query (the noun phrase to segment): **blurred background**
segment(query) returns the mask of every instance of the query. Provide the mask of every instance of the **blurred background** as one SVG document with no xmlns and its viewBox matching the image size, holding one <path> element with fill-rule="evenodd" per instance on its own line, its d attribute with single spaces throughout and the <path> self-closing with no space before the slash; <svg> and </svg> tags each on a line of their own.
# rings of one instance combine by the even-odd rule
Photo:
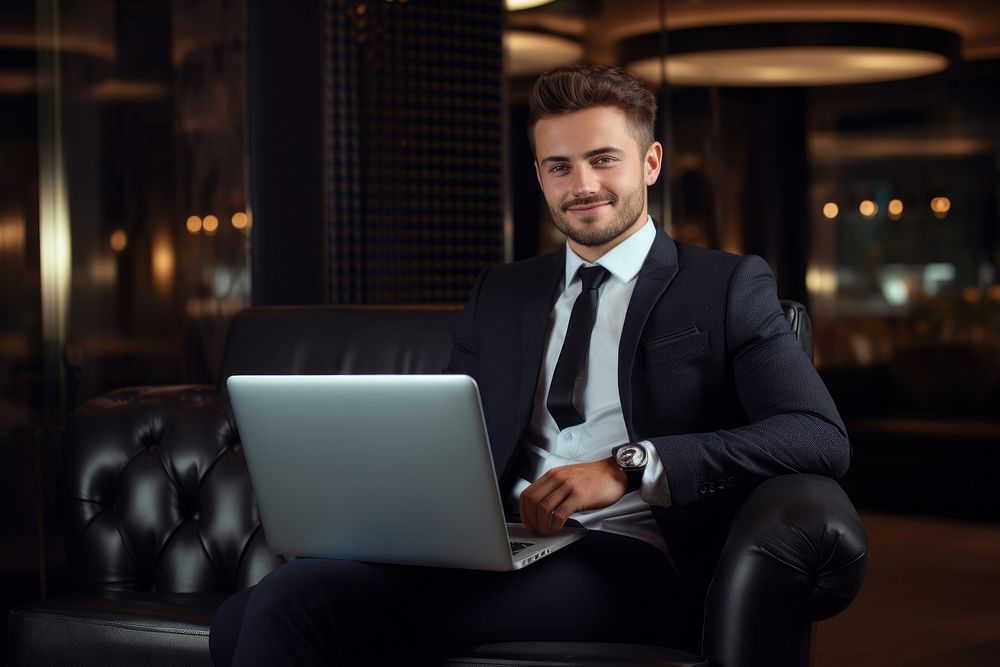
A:
<svg viewBox="0 0 1000 667">
<path fill-rule="evenodd" d="M 538 72 L 581 61 L 624 66 L 645 78 L 659 99 L 658 135 L 666 148 L 665 171 L 651 193 L 652 216 L 675 238 L 709 247 L 764 256 L 775 270 L 781 296 L 805 302 L 813 318 L 816 362 L 849 426 L 855 461 L 843 484 L 866 518 L 873 545 L 871 574 L 855 606 L 818 632 L 816 664 L 999 664 L 1000 609 L 989 593 L 1000 590 L 1000 495 L 996 492 L 1000 453 L 1000 13 L 990 1 L 676 0 L 315 0 L 290 8 L 241 0 L 7 0 L 0 9 L 0 491 L 7 512 L 0 528 L 0 595 L 6 608 L 57 594 L 66 586 L 58 493 L 61 431 L 74 407 L 114 387 L 215 382 L 229 317 L 246 305 L 462 302 L 481 268 L 555 249 L 563 239 L 547 221 L 526 137 L 527 91 Z"/>
</svg>

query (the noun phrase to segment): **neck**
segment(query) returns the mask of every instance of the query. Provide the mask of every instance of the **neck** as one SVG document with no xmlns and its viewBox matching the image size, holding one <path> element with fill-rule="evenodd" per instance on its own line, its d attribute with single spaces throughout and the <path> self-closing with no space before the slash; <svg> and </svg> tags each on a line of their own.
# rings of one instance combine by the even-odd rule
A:
<svg viewBox="0 0 1000 667">
<path fill-rule="evenodd" d="M 634 223 L 630 226 L 618 236 L 604 244 L 596 246 L 587 246 L 581 245 L 570 239 L 568 241 L 569 247 L 581 258 L 590 263 L 594 263 L 601 257 L 641 229 L 647 220 L 648 214 L 645 209 Z"/>
</svg>

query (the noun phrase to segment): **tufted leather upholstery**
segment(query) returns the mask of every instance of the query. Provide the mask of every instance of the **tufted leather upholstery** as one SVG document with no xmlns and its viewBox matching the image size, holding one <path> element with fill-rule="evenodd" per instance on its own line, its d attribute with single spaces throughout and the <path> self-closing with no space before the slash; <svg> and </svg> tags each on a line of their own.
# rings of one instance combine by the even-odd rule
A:
<svg viewBox="0 0 1000 667">
<path fill-rule="evenodd" d="M 170 593 L 231 593 L 256 582 L 279 562 L 264 541 L 239 441 L 224 414 L 213 386 L 184 386 L 119 389 L 87 402 L 75 412 L 66 430 L 67 524 L 71 566 L 78 582 L 87 589 L 144 591 Z"/>
<path fill-rule="evenodd" d="M 225 596 L 257 582 L 281 561 L 264 541 L 237 434 L 231 424 L 224 378 L 239 373 L 331 373 L 438 372 L 447 364 L 455 308 L 294 307 L 248 309 L 235 317 L 230 328 L 219 386 L 191 385 L 119 389 L 86 402 L 72 416 L 65 436 L 68 558 L 80 587 L 80 596 L 37 603 L 10 612 L 8 652 L 9 664 L 209 664 L 207 638 L 211 614 Z M 807 475 L 793 475 L 766 481 L 750 496 L 732 530 L 709 593 L 704 646 L 707 657 L 724 665 L 762 664 L 761 656 L 773 657 L 774 646 L 792 646 L 797 654 L 770 664 L 807 664 L 811 622 L 843 610 L 860 587 L 867 553 L 864 532 L 850 503 L 834 481 Z M 514 644 L 478 648 L 448 664 L 600 664 L 701 665 L 704 659 L 670 650 L 605 645 Z M 785 304 L 789 319 L 811 352 L 808 318 L 800 305 Z"/>
</svg>

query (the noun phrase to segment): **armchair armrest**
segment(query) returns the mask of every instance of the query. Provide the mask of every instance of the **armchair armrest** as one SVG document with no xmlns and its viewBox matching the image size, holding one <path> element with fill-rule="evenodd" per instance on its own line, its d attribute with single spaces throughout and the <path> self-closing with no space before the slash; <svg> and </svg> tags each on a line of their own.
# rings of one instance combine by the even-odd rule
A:
<svg viewBox="0 0 1000 667">
<path fill-rule="evenodd" d="M 730 667 L 767 664 L 809 665 L 811 622 L 829 618 L 846 608 L 856 595 L 863 579 L 868 557 L 867 537 L 856 511 L 841 487 L 830 478 L 803 473 L 774 477 L 762 483 L 746 500 L 731 528 L 707 596 L 703 651 L 712 662 Z"/>
</svg>

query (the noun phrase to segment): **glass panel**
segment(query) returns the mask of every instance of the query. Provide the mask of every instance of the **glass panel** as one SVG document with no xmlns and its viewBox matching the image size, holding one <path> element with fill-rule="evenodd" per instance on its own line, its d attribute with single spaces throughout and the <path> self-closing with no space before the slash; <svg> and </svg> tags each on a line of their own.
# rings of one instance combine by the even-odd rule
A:
<svg viewBox="0 0 1000 667">
<path fill-rule="evenodd" d="M 42 300 L 46 339 L 66 368 L 65 390 L 68 407 L 111 388 L 127 385 L 214 381 L 226 318 L 249 302 L 248 245 L 250 218 L 246 185 L 244 4 L 220 0 L 145 3 L 38 0 L 42 78 L 40 127 Z M 45 372 L 50 381 L 63 370 L 56 365 Z M 48 399 L 59 403 L 58 392 L 47 392 Z M 63 295 L 59 280 L 69 283 Z"/>
<path fill-rule="evenodd" d="M 995 98 L 981 93 L 998 85 L 996 74 L 971 68 L 965 75 L 914 82 L 910 85 L 814 92 L 810 133 L 812 167 L 811 214 L 813 235 L 808 282 L 816 331 L 818 361 L 830 368 L 868 367 L 885 369 L 899 409 L 989 415 L 995 410 L 1000 376 L 1000 287 L 997 283 L 1000 260 L 998 193 L 1000 154 L 1000 109 Z"/>
</svg>

